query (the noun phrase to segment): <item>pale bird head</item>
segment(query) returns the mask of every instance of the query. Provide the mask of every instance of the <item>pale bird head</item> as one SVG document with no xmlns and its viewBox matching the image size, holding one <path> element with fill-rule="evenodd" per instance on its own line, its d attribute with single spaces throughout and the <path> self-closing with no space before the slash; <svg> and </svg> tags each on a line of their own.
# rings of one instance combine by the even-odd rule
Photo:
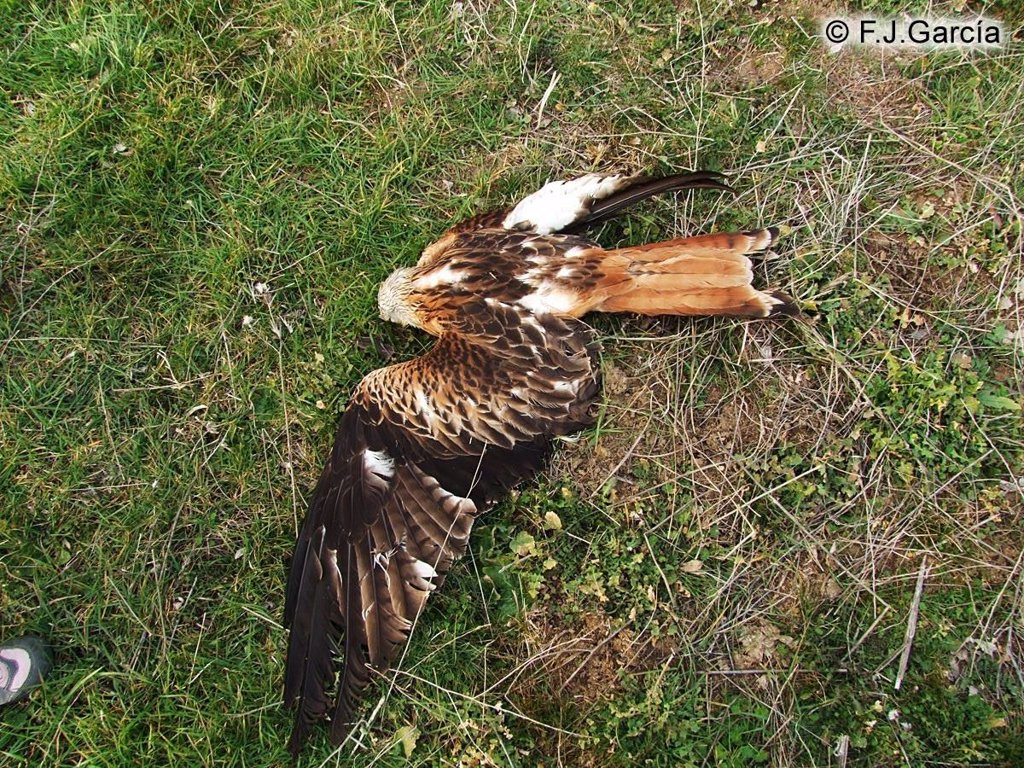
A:
<svg viewBox="0 0 1024 768">
<path fill-rule="evenodd" d="M 388 321 L 404 325 L 418 326 L 418 322 L 407 300 L 412 290 L 412 269 L 402 268 L 394 271 L 380 286 L 378 293 L 378 305 L 381 318 Z"/>
</svg>

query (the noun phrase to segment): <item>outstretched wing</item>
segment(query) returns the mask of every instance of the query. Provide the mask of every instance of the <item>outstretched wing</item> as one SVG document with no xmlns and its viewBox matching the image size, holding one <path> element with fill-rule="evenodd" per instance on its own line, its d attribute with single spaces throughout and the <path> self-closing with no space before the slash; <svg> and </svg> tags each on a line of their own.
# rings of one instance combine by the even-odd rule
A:
<svg viewBox="0 0 1024 768">
<path fill-rule="evenodd" d="M 597 346 L 589 327 L 579 321 L 532 313 L 497 301 L 482 299 L 463 307 L 433 348 L 422 357 L 373 372 L 362 381 L 339 426 L 335 446 L 319 480 L 296 547 L 288 583 L 285 620 L 291 628 L 285 682 L 285 703 L 299 707 L 289 747 L 296 756 L 310 727 L 333 707 L 331 737 L 338 744 L 350 731 L 356 707 L 375 670 L 385 671 L 398 655 L 429 593 L 439 586 L 453 561 L 464 552 L 474 519 L 506 489 L 541 468 L 551 437 L 572 433 L 593 423 L 592 406 L 600 391 Z M 344 656 L 341 680 L 334 693 L 337 655 Z"/>
<path fill-rule="evenodd" d="M 484 229 L 501 229 L 531 232 L 544 235 L 562 232 L 578 233 L 611 219 L 624 209 L 655 195 L 687 189 L 713 189 L 729 192 L 734 191 L 725 182 L 725 175 L 711 171 L 696 171 L 655 178 L 650 176 L 615 174 L 611 175 L 589 174 L 569 180 L 551 181 L 513 206 L 477 215 L 455 226 L 424 250 L 417 266 L 425 266 L 442 255 L 461 233 Z"/>
</svg>

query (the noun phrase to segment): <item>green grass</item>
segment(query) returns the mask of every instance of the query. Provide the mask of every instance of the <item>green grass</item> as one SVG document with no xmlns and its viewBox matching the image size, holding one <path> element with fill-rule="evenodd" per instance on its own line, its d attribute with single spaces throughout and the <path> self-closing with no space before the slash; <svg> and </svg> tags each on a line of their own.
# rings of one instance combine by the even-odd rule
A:
<svg viewBox="0 0 1024 768">
<path fill-rule="evenodd" d="M 1024 761 L 1022 511 L 1024 61 L 1019 43 L 996 55 L 828 55 L 813 36 L 818 12 L 808 3 L 664 5 L 644 12 L 624 3 L 327 3 L 300 1 L 11 2 L 0 7 L 0 638 L 30 631 L 50 636 L 58 651 L 54 676 L 25 703 L 3 709 L 0 728 L 2 766 L 283 765 L 290 717 L 279 705 L 286 633 L 280 626 L 286 556 L 338 415 L 358 378 L 390 358 L 417 354 L 427 342 L 377 320 L 374 287 L 395 265 L 409 263 L 448 223 L 536 188 L 546 178 L 622 166 L 651 172 L 703 166 L 735 172 L 736 200 L 703 195 L 656 202 L 602 232 L 602 242 L 638 241 L 711 228 L 789 225 L 769 279 L 803 300 L 814 317 L 803 325 L 601 318 L 608 397 L 598 429 L 562 448 L 551 469 L 479 523 L 471 550 L 424 614 L 402 665 L 359 742 L 335 756 L 322 736 L 311 742 L 304 765 L 841 765 L 834 749 L 848 740 L 848 766 L 1019 765 Z M 900 691 L 893 688 L 922 560 L 927 570 L 915 642 Z M 863 11 L 921 10 L 926 3 L 862 2 Z M 993 6 L 1011 28 L 1022 20 L 1013 2 Z M 537 108 L 555 73 L 560 76 L 541 115 Z M 401 741 L 413 728 L 418 736 L 407 760 Z"/>
</svg>

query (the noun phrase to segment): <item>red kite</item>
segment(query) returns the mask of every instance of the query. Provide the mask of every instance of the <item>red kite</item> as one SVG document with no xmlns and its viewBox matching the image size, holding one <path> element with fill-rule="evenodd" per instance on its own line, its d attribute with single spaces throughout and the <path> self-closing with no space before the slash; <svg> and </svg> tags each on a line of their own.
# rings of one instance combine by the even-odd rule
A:
<svg viewBox="0 0 1024 768">
<path fill-rule="evenodd" d="M 553 439 L 592 426 L 600 382 L 597 339 L 581 317 L 589 312 L 630 312 L 648 315 L 719 315 L 758 318 L 797 314 L 796 304 L 783 293 L 753 289 L 751 255 L 765 251 L 778 235 L 775 229 L 695 236 L 609 251 L 578 233 L 655 194 L 693 188 L 729 189 L 719 173 L 697 172 L 656 179 L 619 175 L 593 175 L 549 183 L 510 208 L 476 217 L 452 229 L 426 248 L 415 267 L 398 269 L 379 287 L 379 309 L 383 319 L 423 329 L 438 339 L 431 350 L 419 358 L 376 370 L 362 380 L 341 420 L 334 447 L 317 484 L 296 547 L 288 580 L 285 617 L 290 630 L 284 701 L 298 709 L 289 747 L 296 758 L 312 725 L 330 713 L 332 741 L 341 743 L 353 726 L 359 702 L 374 673 L 386 671 L 402 649 L 425 602 L 466 547 L 473 522 L 506 491 L 542 467 Z M 337 657 L 343 658 L 340 683 L 335 688 Z"/>
</svg>

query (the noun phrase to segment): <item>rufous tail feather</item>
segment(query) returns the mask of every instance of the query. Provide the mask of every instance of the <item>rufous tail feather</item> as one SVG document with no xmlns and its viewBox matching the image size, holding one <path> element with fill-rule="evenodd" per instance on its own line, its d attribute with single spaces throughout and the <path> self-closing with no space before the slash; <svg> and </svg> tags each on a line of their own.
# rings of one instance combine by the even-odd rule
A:
<svg viewBox="0 0 1024 768">
<path fill-rule="evenodd" d="M 600 266 L 604 276 L 594 293 L 589 310 L 605 312 L 630 312 L 648 315 L 720 315 L 759 318 L 799 314 L 799 309 L 790 297 L 777 290 L 756 290 L 752 284 L 753 274 L 751 256 L 764 252 L 778 237 L 778 229 L 770 228 L 751 232 L 711 234 L 607 251 Z"/>
</svg>

